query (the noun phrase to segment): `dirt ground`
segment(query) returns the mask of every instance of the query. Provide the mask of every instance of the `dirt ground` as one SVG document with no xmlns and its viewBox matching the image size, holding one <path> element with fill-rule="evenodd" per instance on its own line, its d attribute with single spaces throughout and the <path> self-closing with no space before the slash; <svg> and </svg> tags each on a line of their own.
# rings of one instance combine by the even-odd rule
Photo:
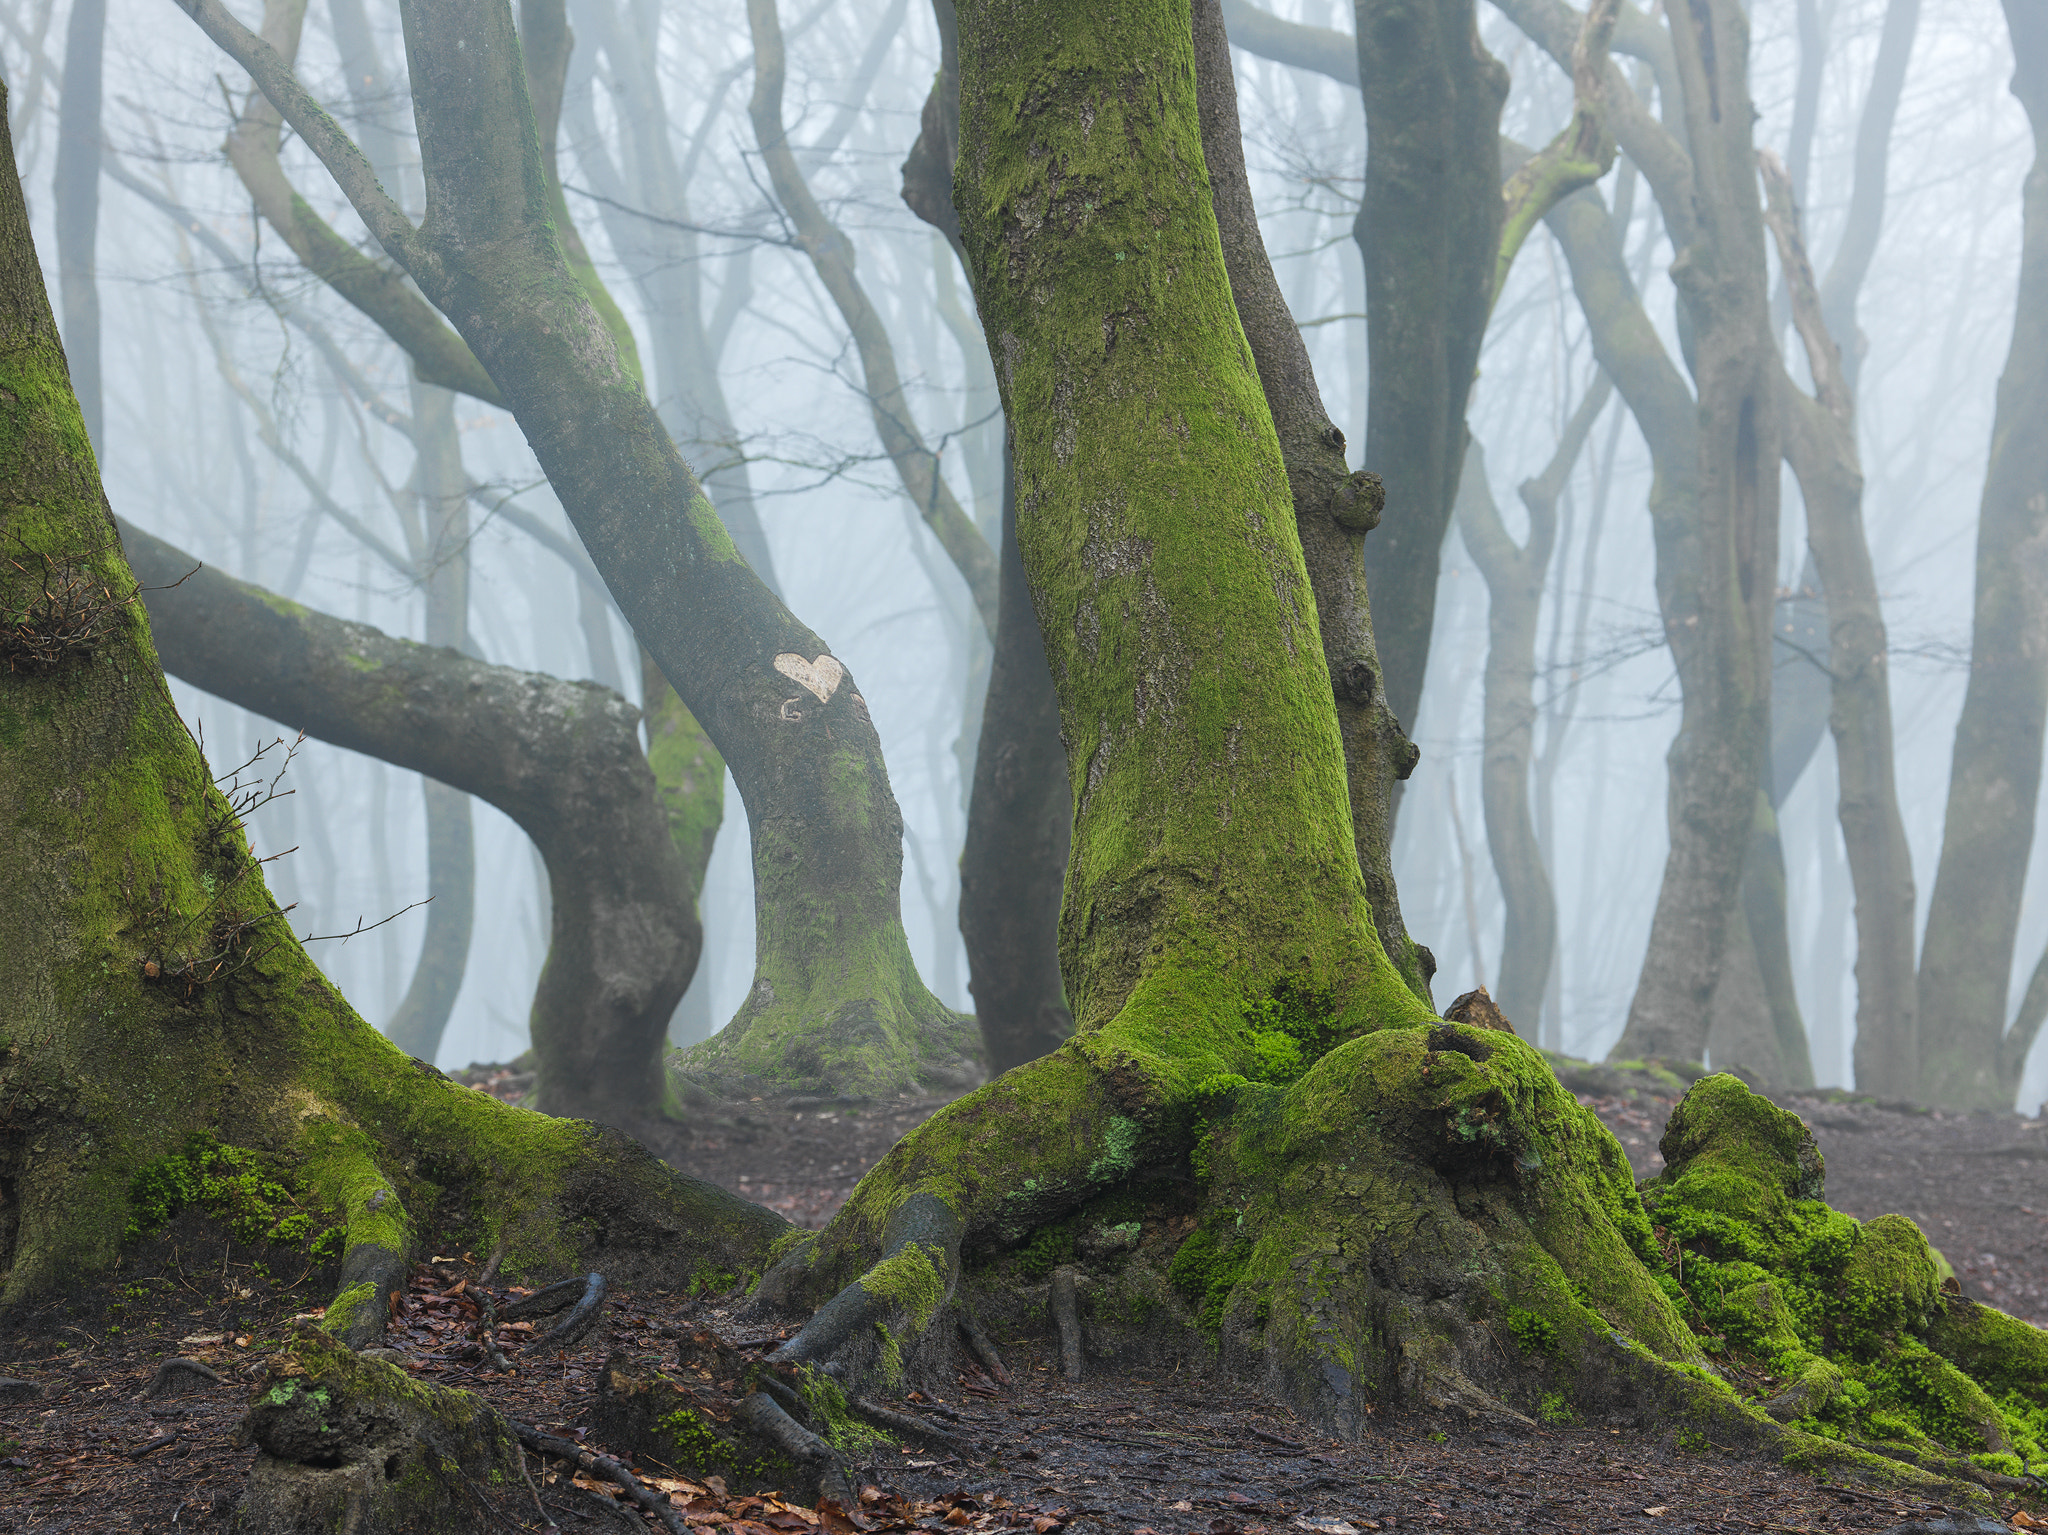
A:
<svg viewBox="0 0 2048 1535">
<path fill-rule="evenodd" d="M 1579 1427 L 1479 1432 L 1422 1417 L 1377 1421 L 1358 1444 L 1329 1442 L 1265 1401 L 1198 1376 L 1156 1372 L 1065 1382 L 1048 1340 L 1000 1338 L 1015 1381 L 1005 1388 L 968 1375 L 948 1400 L 904 1405 L 937 1418 L 972 1448 L 960 1459 L 906 1447 L 864 1468 L 866 1524 L 885 1532 L 1113 1535 L 1350 1535 L 1381 1529 L 1624 1531 L 1884 1531 L 1961 1512 L 1824 1482 L 1710 1447 L 1688 1453 L 1658 1434 Z M 0 1535 L 227 1529 L 253 1451 L 235 1444 L 235 1429 L 267 1354 L 324 1301 L 334 1276 L 276 1253 L 236 1248 L 190 1212 L 136 1252 L 116 1286 L 43 1314 L 0 1344 Z M 1860 1217 L 1902 1210 L 1934 1232 L 1971 1294 L 2037 1321 L 2048 1321 L 2048 1134 L 2019 1119 L 1945 1116 L 1832 1096 L 1787 1101 L 1812 1123 L 1827 1159 L 1830 1200 Z M 613 1293 L 599 1328 L 579 1346 L 527 1360 L 508 1344 L 516 1373 L 500 1376 L 467 1359 L 464 1301 L 480 1279 L 474 1255 L 440 1254 L 417 1270 L 389 1343 L 419 1378 L 479 1391 L 512 1418 L 586 1443 L 598 1371 L 616 1350 L 630 1364 L 661 1365 L 690 1327 L 732 1325 L 717 1309 L 663 1293 Z M 937 1102 L 741 1106 L 663 1137 L 676 1162 L 808 1225 L 821 1225 L 869 1165 Z M 541 1503 L 509 1507 L 507 1527 L 591 1531 L 657 1528 L 643 1515 L 617 1512 L 595 1483 L 549 1480 L 536 1458 Z M 757 1535 L 819 1528 L 816 1514 L 696 1491 L 672 1468 L 640 1468 L 667 1478 L 703 1535 Z M 1596 1082 L 1580 1094 L 1619 1135 L 1641 1175 L 1660 1166 L 1655 1144 L 1672 1100 L 1657 1092 Z M 144 1398 L 161 1358 L 196 1357 L 221 1379 L 192 1378 L 188 1394 Z M 507 1091 L 508 1072 L 484 1068 L 475 1079 Z"/>
</svg>

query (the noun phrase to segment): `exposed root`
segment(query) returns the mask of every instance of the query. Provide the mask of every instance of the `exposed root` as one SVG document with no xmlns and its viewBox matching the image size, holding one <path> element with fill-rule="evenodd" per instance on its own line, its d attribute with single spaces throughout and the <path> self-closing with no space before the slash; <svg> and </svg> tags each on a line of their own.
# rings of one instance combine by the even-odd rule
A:
<svg viewBox="0 0 2048 1535">
<path fill-rule="evenodd" d="M 521 1444 L 538 1455 L 569 1462 L 584 1473 L 604 1480 L 620 1488 L 627 1499 L 659 1521 L 671 1535 L 688 1535 L 689 1526 L 664 1495 L 647 1488 L 625 1465 L 610 1455 L 587 1449 L 570 1440 L 544 1433 L 529 1425 L 514 1421 L 510 1424 Z"/>
<path fill-rule="evenodd" d="M 535 1341 L 540 1346 L 567 1347 L 581 1340 L 595 1326 L 607 1296 L 607 1283 L 601 1274 L 592 1271 L 587 1276 L 579 1299 L 563 1320 Z"/>
<path fill-rule="evenodd" d="M 1077 1274 L 1072 1267 L 1063 1265 L 1054 1271 L 1049 1288 L 1049 1304 L 1059 1335 L 1063 1374 L 1068 1381 L 1079 1381 L 1083 1375 L 1081 1325 L 1078 1313 L 1077 1294 Z"/>
</svg>

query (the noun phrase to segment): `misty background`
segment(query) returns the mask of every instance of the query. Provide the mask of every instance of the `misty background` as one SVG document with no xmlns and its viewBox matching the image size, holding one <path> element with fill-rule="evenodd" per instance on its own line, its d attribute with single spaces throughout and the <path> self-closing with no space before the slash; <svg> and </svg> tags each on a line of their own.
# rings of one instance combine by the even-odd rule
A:
<svg viewBox="0 0 2048 1535">
<path fill-rule="evenodd" d="M 102 313 L 105 423 L 96 446 L 115 510 L 222 570 L 323 611 L 423 639 L 425 565 L 469 561 L 469 648 L 489 661 L 640 691 L 636 648 L 617 615 L 583 612 L 571 564 L 513 520 L 535 519 L 574 540 L 510 415 L 463 397 L 454 405 L 473 498 L 468 541 L 410 557 L 401 521 L 413 444 L 383 424 L 312 333 L 323 332 L 366 387 L 404 408 L 407 366 L 397 348 L 310 275 L 259 222 L 220 148 L 249 84 L 169 0 L 111 0 L 107 8 L 97 278 Z M 851 338 L 769 195 L 745 109 L 753 71 L 742 7 L 580 0 L 570 10 L 581 41 L 605 24 L 645 27 L 662 103 L 576 54 L 560 146 L 570 214 L 637 335 L 656 402 L 685 383 L 662 375 L 645 296 L 650 272 L 688 260 L 729 329 L 717 367 L 737 432 L 718 452 L 747 462 L 782 596 L 860 678 L 906 821 L 903 921 L 924 979 L 952 1007 L 972 1009 L 954 906 L 987 644 L 963 583 L 910 504 L 877 439 Z M 1998 0 L 1925 0 L 1893 137 L 1883 232 L 1862 294 L 1859 399 L 1865 518 L 1890 631 L 1900 799 L 1925 914 L 1969 650 L 1975 527 L 1997 380 L 2012 324 L 2028 135 Z M 1618 397 L 1602 413 L 1565 489 L 1539 630 L 1534 803 L 1559 912 L 1559 957 L 1542 1018 L 1514 1020 L 1551 1047 L 1597 1059 L 1620 1034 L 1644 951 L 1666 849 L 1664 754 L 1678 723 L 1678 687 L 1657 616 L 1644 442 Z M 950 250 L 901 203 L 900 175 L 939 56 L 930 10 L 903 0 L 798 0 L 782 12 L 791 55 L 784 118 L 814 192 L 853 244 L 922 429 L 962 504 L 988 529 L 999 510 L 1000 434 L 985 352 Z M 1363 273 L 1353 234 L 1366 137 L 1357 90 L 1237 52 L 1240 107 L 1269 253 L 1358 467 L 1367 376 Z M 1454 527 L 1447 545 L 1423 708 L 1406 726 L 1424 755 L 1405 792 L 1394 854 L 1408 928 L 1438 956 L 1437 1003 L 1496 975 L 1503 913 L 1480 810 L 1480 684 L 1486 652 L 1486 590 Z M 428 893 L 420 778 L 311 740 L 252 830 L 272 887 L 300 933 L 342 934 Z M 1525 527 L 1516 485 L 1542 468 L 1594 374 L 1585 324 L 1551 233 L 1540 227 L 1516 263 L 1489 330 L 1468 415 L 1491 494 L 1517 538 Z M 1850 1085 L 1855 949 L 1830 739 L 1825 738 L 1781 811 L 1796 982 L 1819 1084 Z M 546 875 L 522 832 L 475 801 L 476 907 L 468 967 L 437 1058 L 443 1068 L 518 1055 L 547 934 Z M 1803 198 L 1808 245 L 1823 270 L 1839 237 L 1885 0 L 1811 0 L 1826 43 Z M 0 3 L 0 62 L 38 246 L 58 291 L 51 210 L 69 0 Z M 728 778 L 723 826 L 702 896 L 705 956 L 670 1034 L 684 1043 L 724 1024 L 751 983 L 754 933 L 745 811 Z M 426 914 L 418 910 L 310 953 L 372 1023 L 389 1018 L 414 971 Z M 1503 131 L 1542 144 L 1571 114 L 1571 81 L 1502 17 L 1482 7 L 1482 36 L 1514 80 Z M 1801 58 L 1795 0 L 1751 4 L 1758 143 L 1787 152 Z M 688 177 L 688 236 L 634 195 L 634 132 L 658 109 Z M 173 681 L 174 694 L 219 772 L 287 730 Z M 1669 244 L 1651 197 L 1637 191 L 1626 252 L 1648 307 L 1676 356 Z M 343 122 L 360 131 L 324 4 L 310 10 L 297 72 Z M 306 199 L 359 246 L 369 237 L 313 157 L 287 133 L 283 162 Z M 1779 586 L 1795 589 L 1806 555 L 1799 489 L 1786 470 Z M 2021 918 L 2014 995 L 2048 941 L 2048 903 L 2032 880 Z M 1348 7 L 1278 2 L 1288 20 L 1349 30 Z M 2048 1093 L 2048 1063 L 2032 1061 L 2017 1099 L 2027 1113 Z M 384 56 L 402 59 L 395 15 L 371 10 Z M 381 104 L 409 122 L 402 86 Z M 1779 672 L 1813 663 L 1781 648 Z"/>
</svg>

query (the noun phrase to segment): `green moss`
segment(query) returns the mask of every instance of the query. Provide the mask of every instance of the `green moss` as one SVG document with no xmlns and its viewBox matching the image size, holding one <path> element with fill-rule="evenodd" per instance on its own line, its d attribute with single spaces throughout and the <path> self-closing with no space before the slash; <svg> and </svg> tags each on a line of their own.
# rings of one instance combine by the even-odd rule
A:
<svg viewBox="0 0 2048 1535">
<path fill-rule="evenodd" d="M 339 1338 L 347 1333 L 364 1307 L 374 1305 L 377 1299 L 376 1284 L 366 1281 L 348 1287 L 336 1294 L 328 1304 L 320 1325 L 323 1330 Z"/>
<path fill-rule="evenodd" d="M 189 1138 L 183 1150 L 153 1159 L 138 1169 L 129 1183 L 127 1241 L 156 1232 L 185 1209 L 196 1206 L 223 1223 L 234 1240 L 246 1243 L 265 1241 L 331 1251 L 330 1235 L 340 1211 L 316 1189 L 272 1158 L 247 1148 L 224 1145 L 203 1131 Z"/>
<path fill-rule="evenodd" d="M 1508 1328 L 1523 1353 L 1539 1355 L 1555 1352 L 1558 1341 L 1558 1329 L 1555 1323 L 1543 1316 L 1523 1308 L 1511 1308 L 1508 1313 Z"/>
<path fill-rule="evenodd" d="M 912 1241 L 894 1255 L 875 1264 L 862 1277 L 861 1284 L 869 1295 L 882 1299 L 903 1315 L 912 1334 L 922 1331 L 945 1299 L 944 1254 Z"/>
<path fill-rule="evenodd" d="M 1252 1257 L 1255 1245 L 1244 1229 L 1242 1218 L 1230 1211 L 1213 1210 L 1179 1246 L 1169 1268 L 1169 1279 L 1195 1310 L 1197 1326 L 1213 1331 L 1221 1327 L 1230 1296 L 1244 1278 Z"/>
<path fill-rule="evenodd" d="M 1014 1253 L 1013 1264 L 1019 1277 L 1032 1282 L 1045 1278 L 1054 1268 L 1070 1259 L 1074 1250 L 1074 1231 L 1070 1222 L 1041 1228 Z"/>
<path fill-rule="evenodd" d="M 850 1456 L 863 1456 L 893 1441 L 889 1436 L 875 1429 L 852 1412 L 844 1392 L 830 1377 L 807 1368 L 801 1372 L 800 1395 L 811 1411 L 814 1430 L 836 1449 Z"/>
</svg>

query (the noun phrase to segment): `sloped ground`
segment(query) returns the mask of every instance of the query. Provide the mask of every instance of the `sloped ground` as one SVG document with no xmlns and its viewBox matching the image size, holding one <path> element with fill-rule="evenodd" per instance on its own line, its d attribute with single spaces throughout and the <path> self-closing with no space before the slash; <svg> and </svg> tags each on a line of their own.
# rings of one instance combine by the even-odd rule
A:
<svg viewBox="0 0 2048 1535">
<path fill-rule="evenodd" d="M 862 1517 L 875 1533 L 1083 1535 L 1349 1535 L 1376 1529 L 1623 1531 L 1880 1531 L 1957 1512 L 1821 1482 L 1701 1445 L 1583 1425 L 1477 1432 L 1419 1417 L 1376 1423 L 1360 1444 L 1327 1442 L 1264 1401 L 1193 1376 L 1158 1372 L 1066 1383 L 1047 1340 L 1002 1339 L 1016 1383 L 965 1375 L 948 1401 L 903 1405 L 938 1417 L 973 1448 L 959 1461 L 905 1448 L 863 1469 L 872 1491 Z M 233 1435 L 265 1357 L 327 1293 L 333 1277 L 267 1252 L 227 1245 L 191 1212 L 137 1252 L 126 1275 L 0 1341 L 0 1374 L 24 1382 L 0 1406 L 0 1534 L 227 1529 L 251 1455 Z M 1901 1210 L 1934 1232 L 1974 1296 L 2041 1321 L 2048 1311 L 2048 1135 L 2019 1119 L 1956 1118 L 1819 1095 L 1788 1102 L 1810 1120 L 1827 1157 L 1830 1198 L 1859 1217 Z M 464 1357 L 479 1266 L 471 1254 L 442 1254 L 419 1269 L 390 1339 L 403 1365 L 423 1378 L 480 1391 L 510 1416 L 572 1439 L 586 1429 L 601 1367 L 615 1350 L 631 1365 L 661 1365 L 690 1327 L 720 1319 L 678 1296 L 614 1293 L 601 1326 L 578 1346 L 528 1360 L 508 1341 L 516 1374 L 503 1377 Z M 867 1166 L 936 1103 L 745 1105 L 676 1133 L 667 1151 L 688 1167 L 811 1225 L 822 1224 Z M 818 1516 L 686 1484 L 687 1468 L 649 1467 L 704 1535 L 805 1535 Z M 538 1502 L 511 1509 L 512 1528 L 655 1529 L 643 1515 L 613 1512 L 608 1492 L 555 1479 L 535 1460 Z M 1644 1176 L 1662 1164 L 1654 1146 L 1674 1095 L 1605 1078 L 1581 1085 Z M 197 1357 L 222 1379 L 192 1378 L 190 1394 L 141 1399 L 161 1358 Z"/>
</svg>

